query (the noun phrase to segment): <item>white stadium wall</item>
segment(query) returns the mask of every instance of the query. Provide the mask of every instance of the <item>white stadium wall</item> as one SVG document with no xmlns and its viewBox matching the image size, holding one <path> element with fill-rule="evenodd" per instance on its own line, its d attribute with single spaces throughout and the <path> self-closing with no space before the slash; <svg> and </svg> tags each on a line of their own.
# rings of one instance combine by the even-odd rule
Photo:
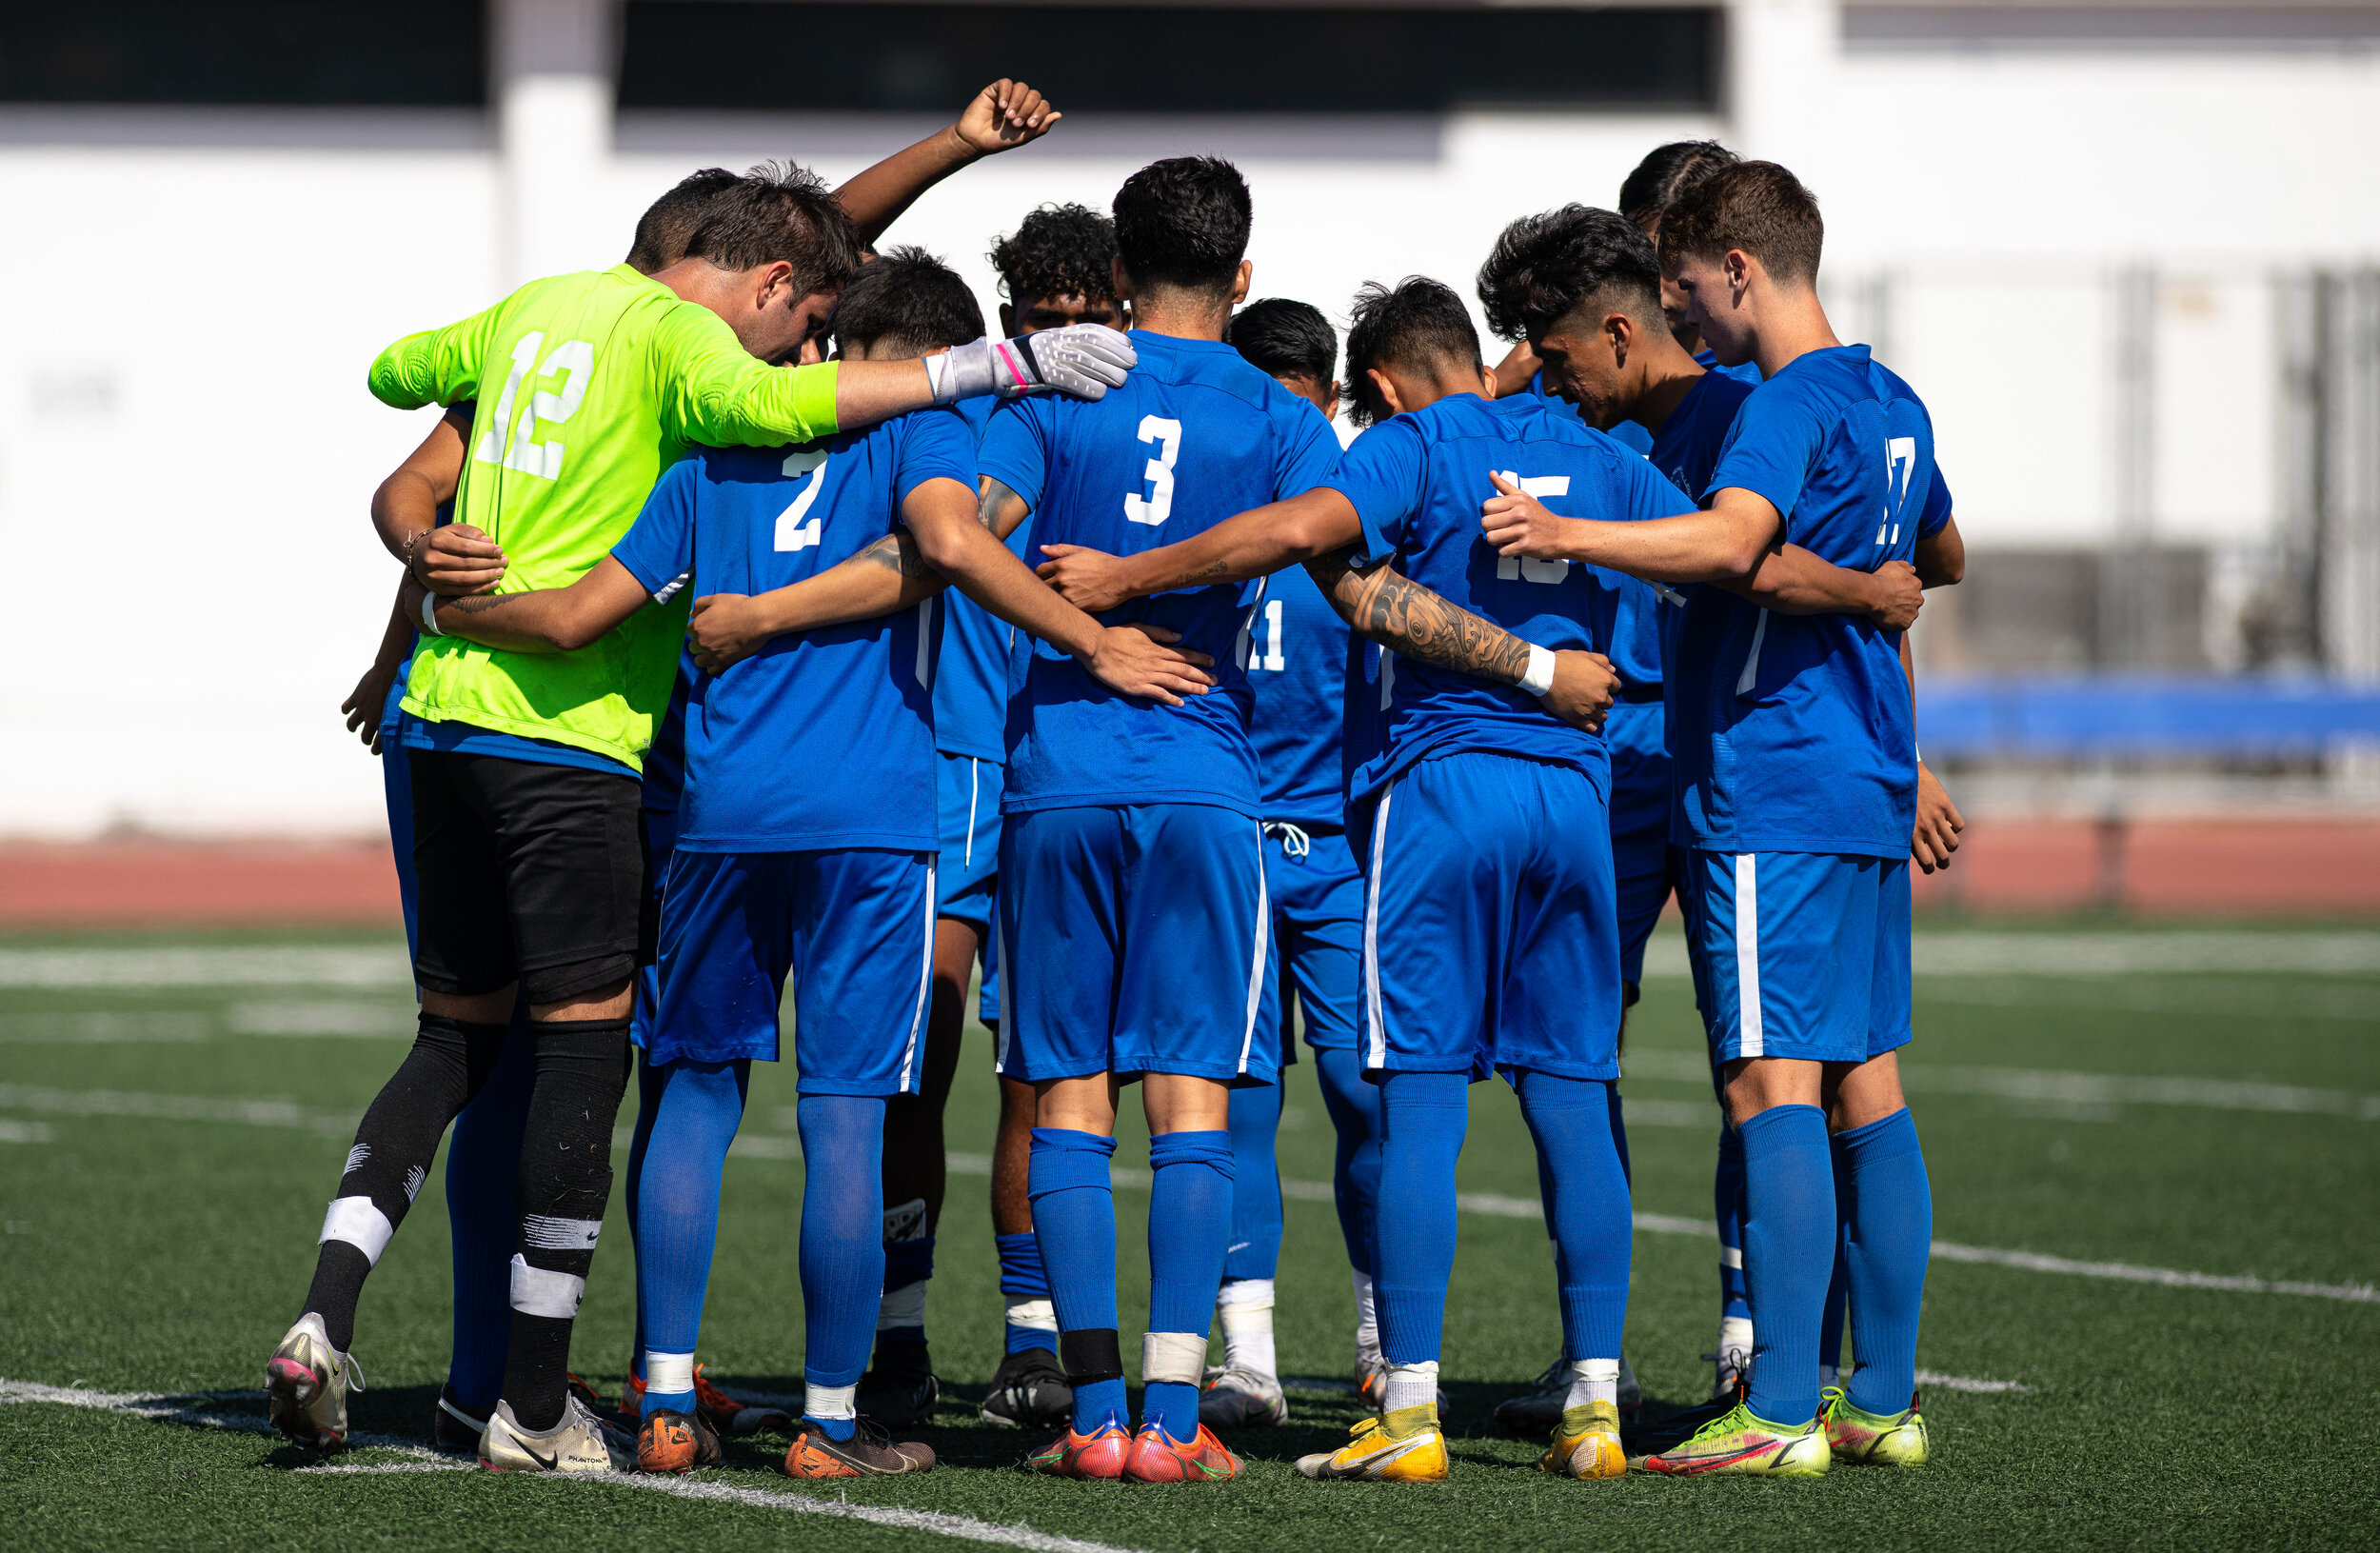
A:
<svg viewBox="0 0 2380 1553">
<path fill-rule="evenodd" d="M 0 269 L 0 544 L 16 580 L 0 621 L 0 834 L 83 835 L 120 826 L 184 831 L 362 831 L 379 825 L 378 775 L 334 709 L 373 651 L 395 576 L 364 522 L 369 489 L 430 424 L 379 408 L 363 392 L 364 367 L 389 338 L 484 307 L 519 272 L 616 262 L 644 204 L 693 166 L 792 155 L 838 181 L 931 126 L 906 119 L 605 111 L 586 85 L 577 0 L 527 0 L 506 13 L 558 35 L 509 38 L 514 88 L 480 112 L 0 108 L 0 202 L 14 217 Z M 2118 531 L 2248 550 L 2271 542 L 2277 492 L 2272 277 L 2315 264 L 2368 265 L 2380 255 L 2380 206 L 2368 149 L 2380 134 L 2380 60 L 2368 21 L 2256 30 L 2253 15 L 2102 6 L 2089 27 L 2039 7 L 1856 7 L 1756 0 L 1734 8 L 1725 115 L 1508 114 L 1316 122 L 1069 118 L 1048 141 L 971 170 L 928 195 L 890 234 L 950 257 L 994 304 L 984 251 L 1030 205 L 1056 199 L 1102 206 L 1121 177 L 1155 155 L 1214 149 L 1240 161 L 1257 195 L 1256 293 L 1300 296 L 1337 311 L 1359 282 L 1430 272 L 1464 288 L 1501 221 L 1571 198 L 1608 203 L 1635 159 L 1658 140 L 1706 132 L 1795 167 L 1822 197 L 1830 223 L 1827 289 L 1848 335 L 1875 340 L 1933 404 L 1962 524 L 1973 547 L 2101 544 Z M 2151 269 L 2147 492 L 2127 491 L 2112 425 L 2140 387 L 2117 364 L 2120 276 Z"/>
</svg>

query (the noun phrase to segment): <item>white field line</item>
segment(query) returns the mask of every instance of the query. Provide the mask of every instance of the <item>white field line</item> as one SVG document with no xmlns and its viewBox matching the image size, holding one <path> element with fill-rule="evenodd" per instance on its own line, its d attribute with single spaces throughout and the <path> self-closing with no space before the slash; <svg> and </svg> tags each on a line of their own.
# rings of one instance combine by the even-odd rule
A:
<svg viewBox="0 0 2380 1553">
<path fill-rule="evenodd" d="M 2015 1382 L 1961 1377 L 1922 1369 L 1915 1371 L 1915 1378 L 1920 1385 L 1960 1392 L 1986 1394 L 2027 1393 L 2034 1387 Z"/>
<path fill-rule="evenodd" d="M 1899 1066 L 1903 1088 L 1913 1093 L 1989 1096 L 2033 1104 L 2084 1106 L 2151 1104 L 2279 1114 L 2330 1115 L 2364 1121 L 2380 1121 L 2380 1097 L 2335 1089 L 2178 1076 L 2094 1074 L 2072 1071 L 1907 1063 Z M 1631 1076 L 1708 1084 L 1711 1070 L 1702 1058 L 1684 1052 L 1646 1051 L 1630 1055 L 1623 1065 Z M 1715 1105 L 1695 1107 L 1704 1125 L 1717 1119 Z M 1627 1119 L 1634 1124 L 1641 1101 L 1628 1101 Z"/>
<path fill-rule="evenodd" d="M 1920 976 L 1973 975 L 2062 978 L 2140 974 L 2380 975 L 2380 933 L 2358 931 L 2326 932 L 2184 930 L 2051 933 L 1976 930 L 1918 932 L 1913 937 L 1913 969 Z M 1643 972 L 1650 978 L 1685 978 L 1688 971 L 1682 938 L 1664 930 L 1649 943 Z"/>
<path fill-rule="evenodd" d="M 712 1482 L 637 1474 L 603 1473 L 531 1480 L 557 1483 L 630 1488 L 692 1501 L 739 1504 L 857 1521 L 881 1527 L 924 1532 L 967 1542 L 1018 1548 L 1029 1553 L 1138 1553 L 1116 1545 L 1043 1533 L 1022 1524 L 1003 1524 L 953 1514 L 823 1500 L 795 1492 L 765 1490 Z M 262 1402 L 262 1392 L 167 1396 L 104 1392 L 0 1380 L 0 1404 L 49 1403 L 137 1416 L 167 1423 L 270 1435 L 270 1426 L 262 1416 L 225 1416 L 187 1404 L 221 1401 Z M 355 1447 L 401 1451 L 412 1459 L 393 1463 L 329 1463 L 293 1469 L 298 1473 L 368 1475 L 469 1469 L 475 1464 L 413 1443 L 379 1436 L 354 1436 L 350 1442 Z"/>
<path fill-rule="evenodd" d="M 54 1130 L 46 1123 L 0 1120 L 0 1143 L 30 1144 L 46 1144 L 54 1141 Z"/>
<path fill-rule="evenodd" d="M 96 1090 L 68 1090 L 42 1086 L 0 1084 L 0 1110 L 28 1110 L 54 1114 L 129 1117 L 292 1128 L 339 1137 L 351 1136 L 361 1112 L 308 1111 L 290 1100 L 279 1098 L 223 1098 Z"/>
<path fill-rule="evenodd" d="M 232 946 L 0 948 L 0 989 L 69 989 L 291 986 L 410 989 L 413 978 L 403 947 L 269 946 Z"/>
</svg>

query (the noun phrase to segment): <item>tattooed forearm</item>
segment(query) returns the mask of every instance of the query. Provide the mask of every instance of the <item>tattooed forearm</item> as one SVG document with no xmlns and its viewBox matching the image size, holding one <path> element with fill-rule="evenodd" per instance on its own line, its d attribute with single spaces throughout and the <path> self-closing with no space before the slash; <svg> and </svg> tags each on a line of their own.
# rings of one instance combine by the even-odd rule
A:
<svg viewBox="0 0 2380 1553">
<path fill-rule="evenodd" d="M 1491 622 L 1456 607 L 1432 590 L 1398 574 L 1384 561 L 1358 570 L 1334 554 L 1305 562 L 1309 575 L 1351 627 L 1404 656 L 1501 684 L 1517 684 L 1528 667 L 1529 644 Z"/>
<path fill-rule="evenodd" d="M 914 538 L 906 529 L 900 529 L 871 544 L 852 558 L 897 573 L 906 579 L 922 578 L 929 574 L 931 570 Z"/>
</svg>

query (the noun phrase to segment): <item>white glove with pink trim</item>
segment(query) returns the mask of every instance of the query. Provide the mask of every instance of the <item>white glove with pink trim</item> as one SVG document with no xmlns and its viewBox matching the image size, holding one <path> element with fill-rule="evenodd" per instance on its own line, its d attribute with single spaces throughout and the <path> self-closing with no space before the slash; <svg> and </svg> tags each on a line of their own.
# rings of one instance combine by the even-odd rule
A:
<svg viewBox="0 0 2380 1553">
<path fill-rule="evenodd" d="M 1138 357 L 1126 335 L 1099 325 L 1075 325 L 1003 340 L 982 339 L 925 359 L 938 405 L 988 393 L 1005 399 L 1056 390 L 1085 400 L 1101 400 L 1109 388 L 1121 386 Z"/>
</svg>

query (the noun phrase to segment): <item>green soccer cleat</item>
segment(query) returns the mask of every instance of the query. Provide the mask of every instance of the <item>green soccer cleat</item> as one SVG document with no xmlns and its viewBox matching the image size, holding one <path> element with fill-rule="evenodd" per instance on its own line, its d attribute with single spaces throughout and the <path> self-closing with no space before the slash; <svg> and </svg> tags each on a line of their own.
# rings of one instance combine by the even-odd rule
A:
<svg viewBox="0 0 2380 1553">
<path fill-rule="evenodd" d="M 1761 1420 L 1740 1403 L 1667 1452 L 1647 1458 L 1642 1464 L 1649 1470 L 1669 1475 L 1728 1474 L 1805 1477 L 1822 1476 L 1831 1465 L 1832 1452 L 1821 1417 L 1797 1427 Z"/>
<path fill-rule="evenodd" d="M 1913 1393 L 1909 1409 L 1894 1415 L 1873 1415 L 1851 1404 L 1843 1388 L 1827 1387 L 1819 1415 L 1834 1458 L 1851 1463 L 1916 1466 L 1927 1464 L 1930 1455 L 1929 1430 L 1919 1409 L 1919 1398 Z"/>
</svg>

